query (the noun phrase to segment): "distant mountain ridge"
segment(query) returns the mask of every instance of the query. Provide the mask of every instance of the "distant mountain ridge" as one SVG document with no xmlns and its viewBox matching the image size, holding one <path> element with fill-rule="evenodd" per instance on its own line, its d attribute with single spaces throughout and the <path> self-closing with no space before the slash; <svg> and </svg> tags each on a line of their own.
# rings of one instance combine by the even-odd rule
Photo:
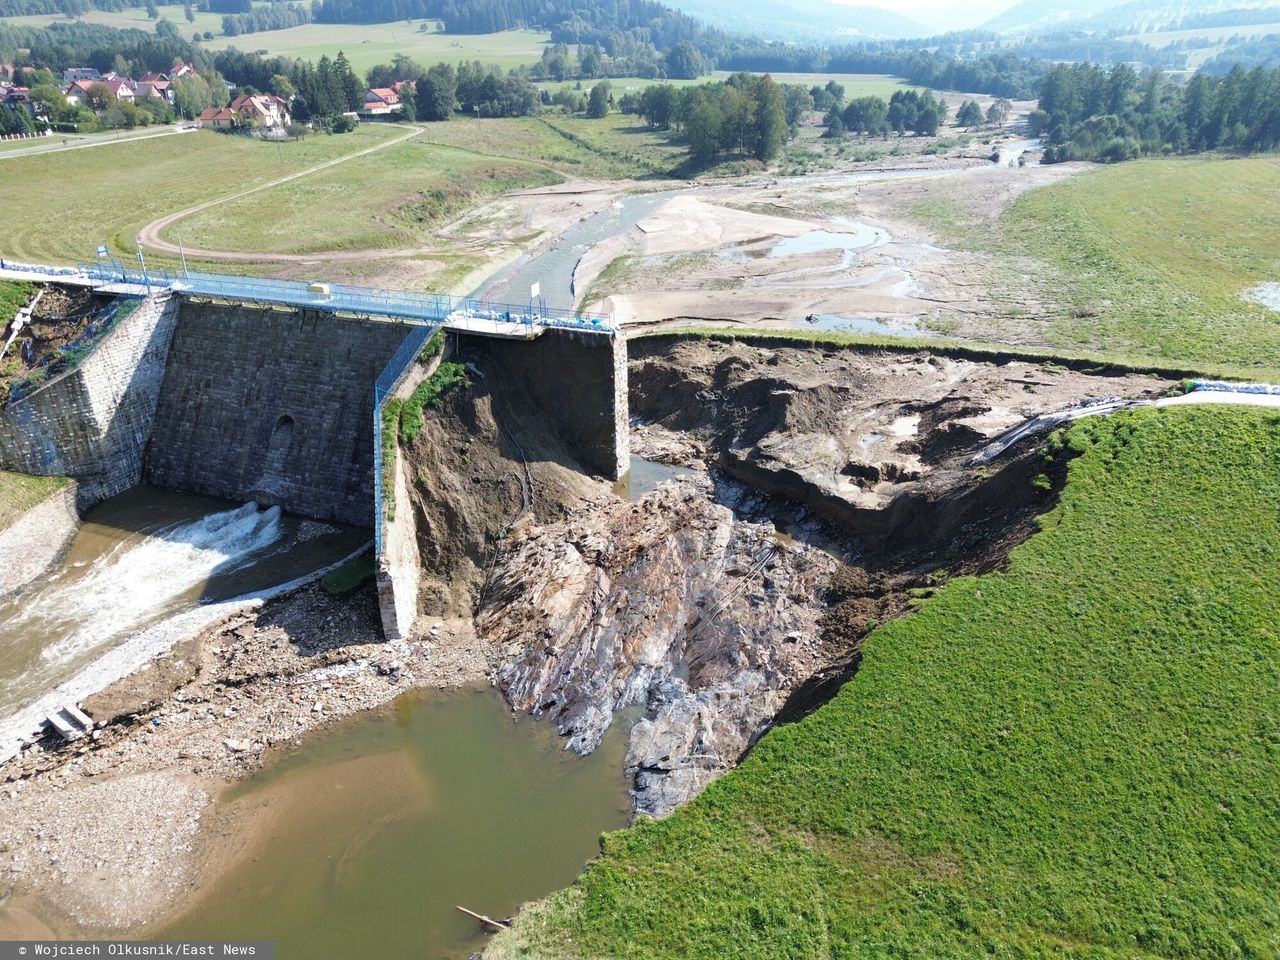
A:
<svg viewBox="0 0 1280 960">
<path fill-rule="evenodd" d="M 827 0 L 736 0 L 732 4 L 721 0 L 666 0 L 670 6 L 722 30 L 780 40 L 819 40 L 836 42 L 859 38 L 876 39 L 903 39 L 928 36 L 936 32 L 920 22 L 892 11 L 874 6 L 851 6 Z"/>
<path fill-rule="evenodd" d="M 983 28 L 1002 34 L 1036 34 L 1068 29 L 1092 31 L 1115 31 L 1123 33 L 1138 33 L 1166 28 L 1173 22 L 1186 18 L 1204 17 L 1228 11 L 1239 13 L 1246 9 L 1273 9 L 1280 20 L 1280 2 L 1250 2 L 1246 0 L 1110 0 L 1023 0 L 1014 6 L 988 21 Z"/>
</svg>

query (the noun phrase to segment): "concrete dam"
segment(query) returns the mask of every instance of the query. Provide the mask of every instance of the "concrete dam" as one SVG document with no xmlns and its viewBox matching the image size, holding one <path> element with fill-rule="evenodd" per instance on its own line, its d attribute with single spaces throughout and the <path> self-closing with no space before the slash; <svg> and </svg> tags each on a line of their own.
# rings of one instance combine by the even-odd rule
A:
<svg viewBox="0 0 1280 960">
<path fill-rule="evenodd" d="M 418 532 L 412 510 L 383 513 L 381 476 L 405 483 L 405 472 L 397 462 L 380 471 L 380 406 L 392 397 L 407 397 L 431 369 L 417 360 L 430 334 L 445 330 L 444 357 L 482 346 L 528 381 L 514 385 L 555 421 L 565 447 L 583 472 L 616 480 L 628 467 L 625 344 L 611 328 L 560 318 L 561 325 L 493 311 L 464 310 L 452 300 L 435 318 L 406 316 L 409 308 L 350 310 L 349 302 L 328 294 L 316 305 L 305 284 L 279 284 L 276 296 L 247 279 L 243 295 L 121 278 L 120 282 L 50 271 L 43 282 L 64 285 L 86 284 L 103 296 L 128 298 L 130 308 L 72 368 L 11 399 L 0 412 L 0 468 L 26 474 L 68 477 L 76 483 L 59 502 L 64 532 L 43 547 L 46 571 L 66 553 L 77 517 L 135 487 L 213 498 L 239 510 L 188 521 L 176 537 L 199 554 L 211 530 L 238 531 L 236 549 L 269 545 L 278 535 L 279 521 L 265 510 L 304 520 L 369 529 L 376 546 L 380 609 L 387 639 L 406 636 L 418 611 Z M 24 550 L 46 536 L 38 523 L 0 534 L 0 549 Z M 198 561 L 213 570 L 221 555 L 205 551 Z M 68 703 L 83 696 L 79 688 L 67 690 Z"/>
</svg>

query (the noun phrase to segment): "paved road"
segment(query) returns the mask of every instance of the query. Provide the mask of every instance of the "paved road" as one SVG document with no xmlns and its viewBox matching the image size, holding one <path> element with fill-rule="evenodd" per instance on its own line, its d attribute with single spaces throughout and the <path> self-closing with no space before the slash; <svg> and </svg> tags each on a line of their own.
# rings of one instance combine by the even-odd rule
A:
<svg viewBox="0 0 1280 960">
<path fill-rule="evenodd" d="M 64 138 L 56 134 L 34 141 L 33 146 L 0 151 L 0 161 L 21 157 L 63 151 L 86 149 L 165 136 L 184 134 L 194 131 L 185 127 L 175 125 L 106 133 Z"/>
<path fill-rule="evenodd" d="M 1148 407 L 1162 408 L 1172 406 L 1199 405 L 1219 405 L 1250 406 L 1280 409 L 1280 395 L 1270 394 L 1240 393 L 1220 390 L 1198 390 L 1186 394 L 1154 400 L 1105 400 L 1086 405 L 1048 413 L 1034 417 L 1011 429 L 983 448 L 970 462 L 976 465 L 990 462 L 1024 439 L 1047 433 L 1057 426 L 1088 416 L 1107 415 L 1121 410 Z"/>
</svg>

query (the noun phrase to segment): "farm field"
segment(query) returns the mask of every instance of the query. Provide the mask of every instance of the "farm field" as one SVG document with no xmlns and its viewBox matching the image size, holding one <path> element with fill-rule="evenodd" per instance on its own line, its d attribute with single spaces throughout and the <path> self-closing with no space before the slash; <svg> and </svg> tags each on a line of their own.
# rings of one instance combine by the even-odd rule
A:
<svg viewBox="0 0 1280 960">
<path fill-rule="evenodd" d="M 426 231 L 448 218 L 507 191 L 559 182 L 562 178 L 546 166 L 515 160 L 498 160 L 462 150 L 412 140 L 325 171 L 201 211 L 176 225 L 184 243 L 195 248 L 273 253 L 305 253 L 417 246 L 428 240 Z"/>
<path fill-rule="evenodd" d="M 98 243 L 107 243 L 116 255 L 132 255 L 137 230 L 164 214 L 334 159 L 404 134 L 396 127 L 368 126 L 343 136 L 313 136 L 300 141 L 279 144 L 204 132 L 5 160 L 5 176 L 23 184 L 0 208 L 0 225 L 6 257 L 38 263 L 73 263 L 91 257 Z M 92 189 L 67 190 L 67 183 L 93 184 Z"/>
<path fill-rule="evenodd" d="M 1001 573 L 950 581 L 912 614 L 870 634 L 858 677 L 806 720 L 770 731 L 740 765 L 681 811 L 604 837 L 603 852 L 574 887 L 520 914 L 514 931 L 497 937 L 486 957 L 780 958 L 805 956 L 973 958 L 995 956 L 1083 958 L 1268 956 L 1280 934 L 1275 851 L 1280 844 L 1278 743 L 1280 644 L 1274 617 L 1280 586 L 1272 574 L 1280 497 L 1280 418 L 1270 411 L 1188 409 L 1136 412 L 1078 423 L 1049 449 L 1074 454 L 1060 502 Z"/>
<path fill-rule="evenodd" d="M 191 23 L 186 22 L 183 4 L 158 4 L 159 16 L 172 22 L 183 37 L 190 39 L 192 33 L 209 31 L 217 35 L 222 31 L 222 14 L 194 10 L 195 21 Z M 139 29 L 149 33 L 154 32 L 155 22 L 148 17 L 144 7 L 138 6 L 117 11 L 91 10 L 76 19 L 84 22 L 124 29 Z M 67 18 L 59 13 L 18 17 L 0 18 L 0 22 L 11 24 L 41 27 L 58 22 L 67 22 Z M 263 0 L 255 0 L 255 6 L 264 4 Z"/>
<path fill-rule="evenodd" d="M 846 100 L 866 96 L 876 96 L 887 99 L 898 89 L 918 89 L 895 76 L 872 74 L 851 74 L 771 73 L 772 77 L 779 83 L 798 84 L 806 86 L 823 85 L 832 80 L 844 86 Z M 718 71 L 695 80 L 675 79 L 609 78 L 612 93 L 616 98 L 628 93 L 637 93 L 652 85 L 669 84 L 680 87 L 725 80 L 732 75 L 729 71 Z M 539 82 L 537 86 L 554 93 L 562 89 L 576 89 L 580 82 L 576 80 Z M 588 91 L 598 80 L 581 80 L 582 91 Z"/>
<path fill-rule="evenodd" d="M 315 60 L 326 54 L 332 58 L 341 50 L 358 73 L 363 74 L 373 65 L 391 62 L 396 54 L 404 54 L 425 65 L 443 61 L 452 63 L 475 60 L 508 68 L 539 61 L 544 45 L 550 42 L 549 33 L 521 30 L 484 35 L 456 35 L 418 29 L 425 23 L 434 28 L 436 21 L 413 20 L 378 24 L 307 24 L 282 30 L 261 32 L 233 37 L 220 36 L 202 45 L 207 49 L 218 50 L 233 46 L 245 51 Z"/>
<path fill-rule="evenodd" d="M 1186 50 L 1187 68 L 1193 71 L 1198 68 L 1206 61 L 1223 52 L 1229 46 L 1228 42 L 1234 37 L 1251 38 L 1280 33 L 1280 21 L 1276 23 L 1203 28 L 1136 34 L 1121 39 L 1139 42 L 1160 50 L 1173 43 L 1183 43 L 1191 41 L 1207 41 L 1207 45 L 1193 47 Z"/>
<path fill-rule="evenodd" d="M 1280 379 L 1280 314 L 1244 298 L 1253 285 L 1280 279 L 1280 161 L 1263 157 L 1243 159 L 1201 158 L 1155 159 L 1091 168 L 1068 180 L 1023 194 L 995 223 L 941 185 L 935 196 L 917 206 L 915 215 L 934 227 L 948 244 L 1005 257 L 1028 257 L 1065 304 L 1062 315 L 1048 322 L 1041 336 L 1056 348 L 1106 354 L 1122 359 L 1232 370 L 1246 377 Z"/>
<path fill-rule="evenodd" d="M 674 134 L 649 129 L 638 118 L 614 112 L 599 121 L 548 112 L 537 118 L 470 119 L 456 118 L 446 123 L 425 124 L 421 138 L 427 142 L 444 144 L 492 156 L 524 159 L 546 163 L 565 173 L 591 178 L 622 179 L 669 174 L 685 160 L 686 148 Z"/>
</svg>

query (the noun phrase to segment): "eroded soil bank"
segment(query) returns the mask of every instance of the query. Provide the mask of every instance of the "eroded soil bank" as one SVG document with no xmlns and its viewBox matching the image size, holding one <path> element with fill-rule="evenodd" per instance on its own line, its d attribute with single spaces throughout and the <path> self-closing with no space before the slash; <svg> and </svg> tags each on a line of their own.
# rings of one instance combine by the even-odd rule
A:
<svg viewBox="0 0 1280 960">
<path fill-rule="evenodd" d="M 563 521 L 518 523 L 507 538 L 476 617 L 477 635 L 496 649 L 496 683 L 514 707 L 552 718 L 573 750 L 590 751 L 618 708 L 641 704 L 646 714 L 633 729 L 628 757 L 638 811 L 662 815 L 687 800 L 735 763 L 776 718 L 809 710 L 856 666 L 860 640 L 875 624 L 907 611 L 913 591 L 932 589 L 945 576 L 991 569 L 1031 530 L 1033 517 L 1050 506 L 1061 465 L 1043 460 L 1035 442 L 1015 447 L 994 464 L 976 469 L 969 461 L 982 446 L 1029 416 L 1103 396 L 1152 396 L 1170 387 L 1156 378 L 1095 376 L 1028 362 L 986 363 L 931 354 L 757 346 L 697 339 L 650 338 L 631 341 L 633 450 L 648 459 L 691 467 L 693 475 L 666 483 L 638 502 L 570 508 Z"/>
<path fill-rule="evenodd" d="M 684 802 L 736 763 L 770 725 L 813 709 L 856 669 L 860 640 L 875 624 L 909 610 L 911 599 L 951 575 L 996 567 L 1052 500 L 1062 464 L 1044 458 L 1035 440 L 1014 447 L 992 464 L 974 468 L 970 459 L 990 440 L 1031 416 L 1097 397 L 1152 397 L 1171 385 L 1153 377 L 1093 375 L 1029 362 L 979 362 L 925 352 L 896 352 L 655 337 L 630 343 L 634 450 L 648 460 L 688 469 L 631 501 L 582 471 L 561 443 L 554 420 L 526 401 L 500 356 L 479 346 L 450 358 L 469 364 L 471 386 L 452 389 L 404 451 L 414 480 L 407 507 L 417 514 L 423 568 L 419 620 L 408 643 L 383 645 L 370 588 L 340 599 L 311 588 L 212 630 L 85 705 L 106 723 L 96 738 L 73 750 L 35 748 L 4 768 L 0 797 L 0 894 L 16 893 L 0 916 L 0 935 L 134 929 L 197 897 L 214 882 L 228 848 L 208 817 L 213 797 L 323 722 L 377 706 L 412 688 L 494 683 L 515 709 L 549 719 L 572 751 L 591 752 L 619 711 L 641 714 L 625 738 L 635 810 L 661 814 Z"/>
</svg>

